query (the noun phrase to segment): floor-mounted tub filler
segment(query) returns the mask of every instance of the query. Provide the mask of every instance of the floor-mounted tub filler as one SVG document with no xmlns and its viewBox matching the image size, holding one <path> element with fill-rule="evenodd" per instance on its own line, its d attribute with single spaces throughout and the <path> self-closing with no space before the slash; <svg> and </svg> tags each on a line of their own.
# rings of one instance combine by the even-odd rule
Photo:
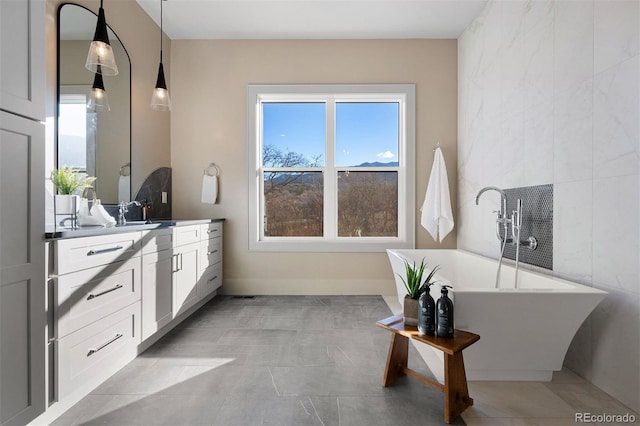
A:
<svg viewBox="0 0 640 426">
<path fill-rule="evenodd" d="M 465 352 L 465 367 L 468 380 L 551 381 L 553 372 L 561 369 L 568 348 L 579 327 L 593 310 L 606 296 L 606 292 L 586 286 L 550 276 L 522 269 L 518 273 L 518 288 L 514 288 L 515 278 L 515 268 L 503 264 L 500 273 L 500 287 L 496 289 L 496 277 L 497 261 L 461 250 L 386 250 L 394 273 L 398 299 L 401 303 L 406 292 L 400 277 L 405 273 L 404 260 L 418 264 L 424 259 L 429 270 L 439 264 L 437 276 L 438 284 L 431 286 L 431 295 L 437 300 L 440 294 L 440 283 L 453 286 L 449 293 L 454 302 L 455 328 L 470 331 L 480 335 L 481 339 Z"/>
</svg>

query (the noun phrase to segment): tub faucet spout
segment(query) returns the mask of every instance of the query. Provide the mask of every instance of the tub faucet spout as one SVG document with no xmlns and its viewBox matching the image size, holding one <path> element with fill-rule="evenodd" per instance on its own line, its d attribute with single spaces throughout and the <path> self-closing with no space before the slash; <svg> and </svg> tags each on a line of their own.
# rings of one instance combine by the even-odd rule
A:
<svg viewBox="0 0 640 426">
<path fill-rule="evenodd" d="M 507 200 L 506 193 L 501 189 L 493 186 L 489 186 L 481 189 L 478 193 L 475 200 L 475 204 L 479 206 L 479 201 L 482 194 L 487 191 L 492 190 L 498 192 L 501 196 L 501 209 L 499 213 L 501 218 L 506 218 L 507 212 Z"/>
<path fill-rule="evenodd" d="M 479 201 L 482 194 L 487 191 L 491 190 L 495 191 L 499 193 L 501 197 L 501 210 L 493 212 L 496 213 L 496 235 L 498 239 L 502 242 L 503 241 L 511 242 L 511 240 L 508 236 L 508 227 L 512 220 L 508 217 L 507 210 L 507 197 L 505 192 L 502 189 L 492 186 L 481 188 L 475 199 L 476 205 L 479 205 Z M 504 229 L 504 239 L 500 234 L 500 229 L 501 225 Z"/>
</svg>

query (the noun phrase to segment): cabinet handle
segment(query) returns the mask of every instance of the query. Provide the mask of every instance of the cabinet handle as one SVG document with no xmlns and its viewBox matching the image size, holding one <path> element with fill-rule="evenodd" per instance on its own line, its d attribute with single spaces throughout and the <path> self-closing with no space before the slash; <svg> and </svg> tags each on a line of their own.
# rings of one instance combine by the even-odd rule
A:
<svg viewBox="0 0 640 426">
<path fill-rule="evenodd" d="M 96 348 L 90 348 L 88 353 L 87 356 L 90 356 L 94 354 L 103 349 L 109 345 L 113 343 L 124 335 L 119 333 L 115 335 L 115 337 L 104 343 Z"/>
<path fill-rule="evenodd" d="M 216 228 L 217 229 L 212 229 L 207 231 L 207 233 L 210 233 L 208 234 L 220 231 Z"/>
<path fill-rule="evenodd" d="M 90 300 L 106 294 L 119 289 L 124 287 L 122 286 L 124 285 L 119 284 L 114 287 L 110 289 L 103 291 L 99 293 L 94 294 L 92 293 L 88 295 L 87 300 Z"/>
<path fill-rule="evenodd" d="M 219 251 L 217 249 L 212 251 L 207 252 L 207 255 L 210 255 L 215 253 Z"/>
<path fill-rule="evenodd" d="M 183 253 L 180 253 L 180 266 L 179 270 L 183 270 Z"/>
<path fill-rule="evenodd" d="M 87 252 L 87 256 L 91 256 L 93 255 L 122 250 L 124 246 L 114 246 L 116 247 L 104 248 L 106 249 L 91 250 Z"/>
<path fill-rule="evenodd" d="M 174 273 L 179 271 L 178 264 L 178 258 L 179 254 L 175 254 L 173 255 L 172 256 L 172 272 L 174 272 Z M 175 261 L 175 267 L 174 264 L 174 259 Z"/>
<path fill-rule="evenodd" d="M 218 277 L 217 275 L 212 278 L 207 281 L 210 282 L 211 282 L 217 279 Z"/>
</svg>

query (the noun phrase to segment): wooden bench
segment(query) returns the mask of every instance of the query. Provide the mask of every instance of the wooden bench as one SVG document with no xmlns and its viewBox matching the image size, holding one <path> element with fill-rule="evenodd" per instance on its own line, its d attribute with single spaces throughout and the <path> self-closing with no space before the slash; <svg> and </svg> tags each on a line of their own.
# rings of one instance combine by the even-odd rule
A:
<svg viewBox="0 0 640 426">
<path fill-rule="evenodd" d="M 416 327 L 406 326 L 403 322 L 403 315 L 400 314 L 378 321 L 376 325 L 392 332 L 391 341 L 383 381 L 383 386 L 388 386 L 405 374 L 439 390 L 444 393 L 444 418 L 446 423 L 450 423 L 454 420 L 467 408 L 473 404 L 473 399 L 469 397 L 463 359 L 462 350 L 479 340 L 480 336 L 476 334 L 456 329 L 452 338 L 446 338 L 427 335 L 419 335 Z M 444 385 L 423 376 L 415 371 L 408 368 L 408 346 L 409 338 L 418 341 L 440 350 L 444 353 Z"/>
</svg>

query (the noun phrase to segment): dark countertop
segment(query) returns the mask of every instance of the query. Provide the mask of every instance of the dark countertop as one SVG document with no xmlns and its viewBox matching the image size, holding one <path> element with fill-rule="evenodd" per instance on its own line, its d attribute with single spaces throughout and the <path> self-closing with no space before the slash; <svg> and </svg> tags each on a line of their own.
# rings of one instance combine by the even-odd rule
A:
<svg viewBox="0 0 640 426">
<path fill-rule="evenodd" d="M 68 228 L 59 228 L 55 229 L 47 227 L 45 234 L 45 240 L 75 238 L 93 236 L 106 235 L 129 232 L 133 232 L 163 228 L 212 223 L 225 221 L 225 218 L 217 218 L 215 219 L 183 219 L 161 220 L 153 221 L 148 224 L 143 221 L 129 221 L 123 226 L 104 227 L 102 226 L 84 226 L 76 229 Z"/>
</svg>

